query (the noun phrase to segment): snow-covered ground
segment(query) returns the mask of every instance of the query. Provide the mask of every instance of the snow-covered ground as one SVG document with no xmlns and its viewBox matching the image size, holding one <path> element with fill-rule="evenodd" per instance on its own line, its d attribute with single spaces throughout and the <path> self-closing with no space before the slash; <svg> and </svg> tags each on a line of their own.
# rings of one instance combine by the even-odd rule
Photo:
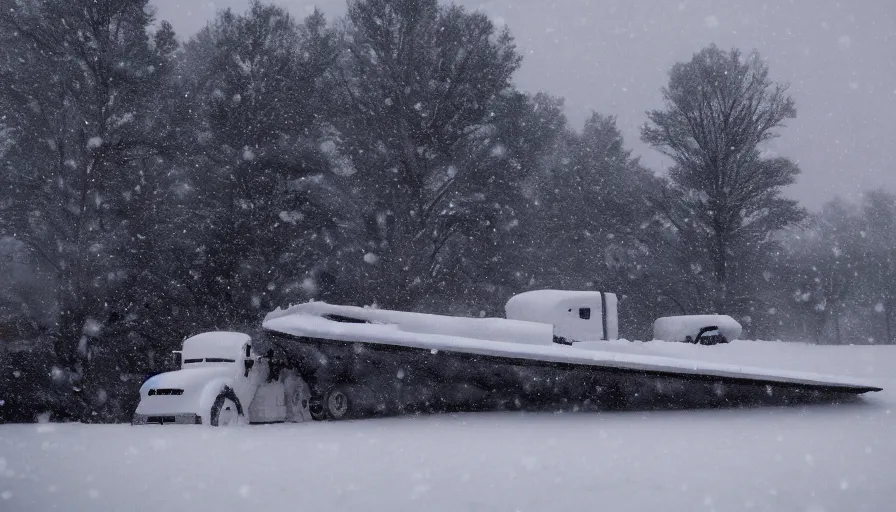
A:
<svg viewBox="0 0 896 512">
<path fill-rule="evenodd" d="M 0 511 L 188 510 L 451 510 L 553 511 L 557 510 L 744 511 L 884 511 L 896 508 L 896 346 L 831 347 L 739 341 L 725 347 L 699 347 L 659 344 L 612 344 L 616 350 L 859 377 L 886 388 L 868 395 L 862 403 L 834 406 L 718 410 L 593 413 L 490 413 L 405 417 L 344 422 L 241 427 L 229 429 L 182 426 L 146 427 L 45 424 L 0 426 Z"/>
</svg>

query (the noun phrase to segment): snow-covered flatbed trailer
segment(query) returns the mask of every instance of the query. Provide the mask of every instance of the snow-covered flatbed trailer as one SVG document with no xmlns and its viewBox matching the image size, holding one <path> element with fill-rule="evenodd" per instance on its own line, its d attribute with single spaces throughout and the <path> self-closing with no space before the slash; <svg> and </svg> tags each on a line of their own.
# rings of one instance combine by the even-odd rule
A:
<svg viewBox="0 0 896 512">
<path fill-rule="evenodd" d="M 628 343 L 619 344 L 615 294 L 589 291 L 536 290 L 511 297 L 506 306 L 506 318 L 468 318 L 374 309 L 310 302 L 267 314 L 261 333 L 205 332 L 184 339 L 179 369 L 151 376 L 141 387 L 141 398 L 132 420 L 137 425 L 176 423 L 223 425 L 243 423 L 300 422 L 309 419 L 339 419 L 406 410 L 458 410 L 584 406 L 598 408 L 637 407 L 696 407 L 791 403 L 811 401 L 838 401 L 880 388 L 865 383 L 835 377 L 713 363 L 632 352 Z M 706 344 L 727 343 L 740 335 L 740 324 L 725 315 L 660 318 L 654 331 L 666 341 Z M 709 329 L 713 333 L 705 340 L 700 336 Z"/>
<path fill-rule="evenodd" d="M 506 319 L 459 318 L 315 303 L 307 303 L 270 314 L 263 324 L 267 342 L 277 347 L 310 387 L 312 416 L 318 419 L 339 419 L 410 410 L 443 410 L 505 407 L 516 408 L 568 405 L 602 408 L 642 406 L 698 407 L 801 403 L 812 401 L 839 401 L 881 388 L 852 380 L 813 374 L 772 370 L 601 350 L 581 349 L 569 345 L 567 337 L 558 335 L 557 324 Z M 601 338 L 615 337 L 615 296 L 611 305 L 603 298 L 594 314 L 602 325 Z M 570 307 L 568 312 L 585 320 L 595 320 L 590 313 Z M 576 325 L 567 332 L 575 336 Z"/>
</svg>

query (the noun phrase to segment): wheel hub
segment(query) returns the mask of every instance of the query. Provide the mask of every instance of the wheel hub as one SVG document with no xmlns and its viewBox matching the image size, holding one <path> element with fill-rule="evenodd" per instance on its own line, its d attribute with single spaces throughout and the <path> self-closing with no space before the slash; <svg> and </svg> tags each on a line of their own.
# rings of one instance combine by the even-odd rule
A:
<svg viewBox="0 0 896 512">
<path fill-rule="evenodd" d="M 334 418 L 341 418 L 347 413 L 348 407 L 348 399 L 345 394 L 340 391 L 335 391 L 330 394 L 328 398 L 328 403 L 327 403 L 329 411 Z"/>
</svg>

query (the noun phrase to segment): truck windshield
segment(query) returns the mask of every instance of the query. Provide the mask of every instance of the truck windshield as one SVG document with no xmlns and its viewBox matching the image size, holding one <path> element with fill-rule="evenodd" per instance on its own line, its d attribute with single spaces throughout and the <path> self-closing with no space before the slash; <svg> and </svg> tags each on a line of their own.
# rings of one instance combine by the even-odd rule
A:
<svg viewBox="0 0 896 512">
<path fill-rule="evenodd" d="M 210 358 L 193 358 L 184 360 L 184 364 L 196 363 L 207 362 L 218 362 L 233 363 L 237 361 L 235 359 L 223 358 L 217 358 L 214 357 Z"/>
</svg>

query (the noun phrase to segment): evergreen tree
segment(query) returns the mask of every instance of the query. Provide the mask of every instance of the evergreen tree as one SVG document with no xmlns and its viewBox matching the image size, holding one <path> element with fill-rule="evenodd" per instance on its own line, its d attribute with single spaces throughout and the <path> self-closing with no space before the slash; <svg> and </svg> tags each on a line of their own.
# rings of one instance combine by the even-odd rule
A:
<svg viewBox="0 0 896 512">
<path fill-rule="evenodd" d="M 499 29 L 482 13 L 469 13 L 457 6 L 442 7 L 434 0 L 354 0 L 349 3 L 347 18 L 348 47 L 337 73 L 343 111 L 337 126 L 345 141 L 344 151 L 354 162 L 365 228 L 362 245 L 354 257 L 360 262 L 364 257 L 369 265 L 360 269 L 365 289 L 355 299 L 400 308 L 412 307 L 424 296 L 459 277 L 453 255 L 470 239 L 484 244 L 484 223 L 491 223 L 503 205 L 500 194 L 507 189 L 488 164 L 471 155 L 500 155 L 501 150 L 492 139 L 496 126 L 495 113 L 520 61 L 508 31 Z"/>
<path fill-rule="evenodd" d="M 291 300 L 297 301 L 310 296 L 299 287 L 325 254 L 338 248 L 339 226 L 345 209 L 339 183 L 349 171 L 345 161 L 333 156 L 334 136 L 325 119 L 327 100 L 324 74 L 333 64 L 339 51 L 338 37 L 318 11 L 299 24 L 284 9 L 254 2 L 242 16 L 227 10 L 186 44 L 181 64 L 188 93 L 181 110 L 189 115 L 185 120 L 192 128 L 182 145 L 183 161 L 188 162 L 184 198 L 193 216 L 186 231 L 197 247 L 189 256 L 190 288 L 194 309 L 204 317 L 204 327 L 256 325 L 264 313 Z"/>
<path fill-rule="evenodd" d="M 124 285 L 131 269 L 122 257 L 134 236 L 134 205 L 156 192 L 141 163 L 154 154 L 152 100 L 165 75 L 161 65 L 170 49 L 153 45 L 148 29 L 153 20 L 147 0 L 99 0 L 87 3 L 52 0 L 29 0 L 0 3 L 0 32 L 4 50 L 0 67 L 0 99 L 7 111 L 6 121 L 11 141 L 4 156 L 0 188 L 8 192 L 0 204 L 0 234 L 12 236 L 24 243 L 39 262 L 52 270 L 57 292 L 58 318 L 54 327 L 58 381 L 73 401 L 70 410 L 84 412 L 105 405 L 108 395 L 100 384 L 107 377 L 103 374 L 91 374 L 91 361 L 112 349 L 105 343 L 94 347 L 90 341 L 102 338 L 104 328 L 116 318 L 110 307 L 112 296 L 129 294 Z"/>
</svg>

